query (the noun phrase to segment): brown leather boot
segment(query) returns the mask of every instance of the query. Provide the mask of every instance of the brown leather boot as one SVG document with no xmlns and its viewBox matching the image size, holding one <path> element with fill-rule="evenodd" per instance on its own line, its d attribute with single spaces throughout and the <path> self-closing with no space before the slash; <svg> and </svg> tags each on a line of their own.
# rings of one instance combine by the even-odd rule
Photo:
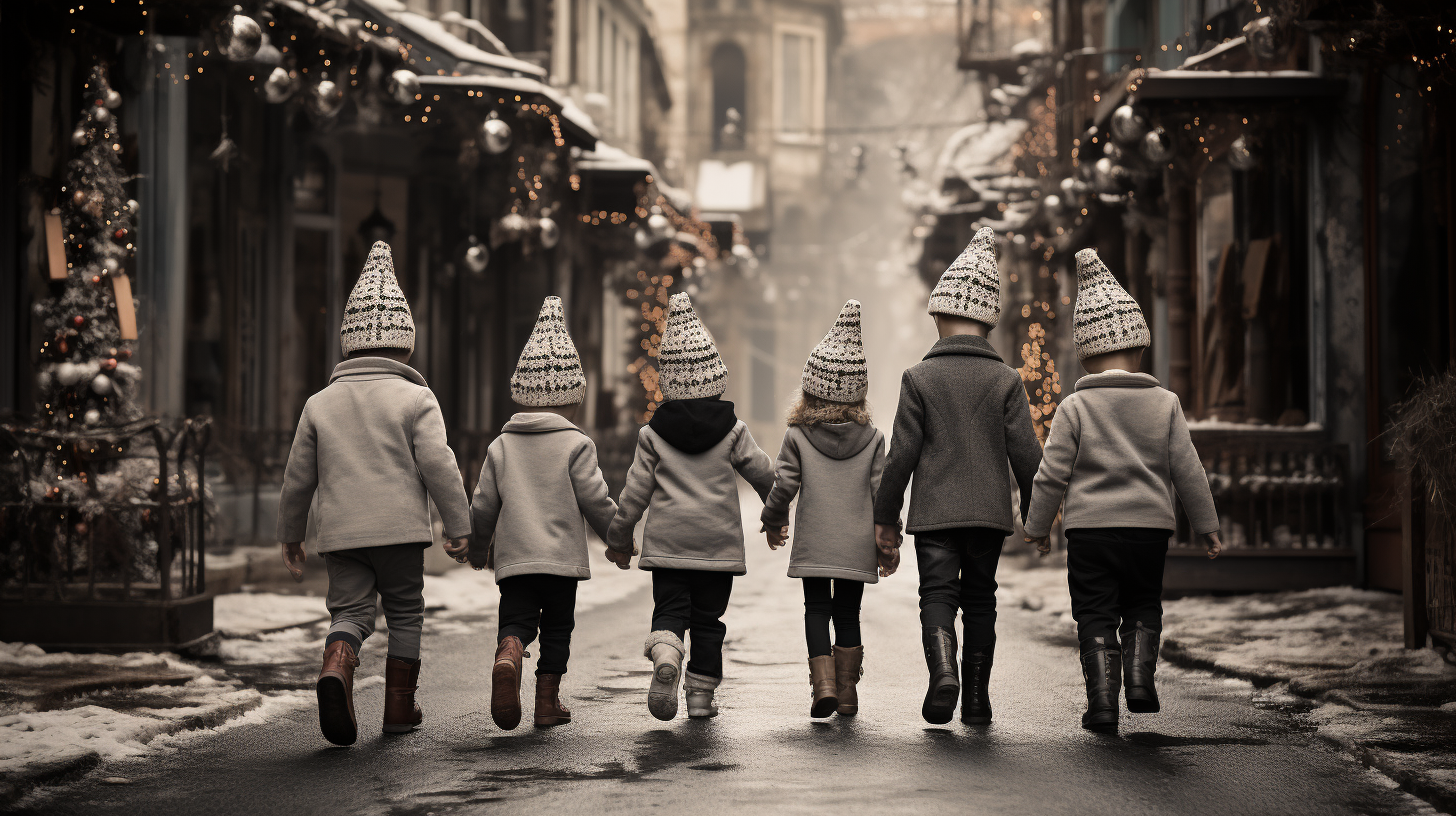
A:
<svg viewBox="0 0 1456 816">
<path fill-rule="evenodd" d="M 492 693 L 491 710 L 493 719 L 497 726 L 504 730 L 513 730 L 519 723 L 521 718 L 520 685 L 524 648 L 518 637 L 508 635 L 498 644 L 492 675 Z"/>
<path fill-rule="evenodd" d="M 838 705 L 835 663 L 832 654 L 809 658 L 810 675 L 813 697 L 811 708 L 811 717 L 818 718 L 827 717 L 834 713 Z"/>
<path fill-rule="evenodd" d="M 385 703 L 383 721 L 383 731 L 387 733 L 404 733 L 412 730 L 422 722 L 422 711 L 414 699 L 421 662 L 417 660 L 413 664 L 393 658 L 386 658 L 386 678 Z"/>
<path fill-rule="evenodd" d="M 862 674 L 862 666 L 864 646 L 850 647 L 836 646 L 832 647 L 835 664 L 838 704 L 837 713 L 842 716 L 853 716 L 857 714 L 858 707 L 857 692 L 857 684 Z"/>
<path fill-rule="evenodd" d="M 333 744 L 344 746 L 351 745 L 357 740 L 357 726 L 352 697 L 353 675 L 359 661 L 349 643 L 342 641 L 335 641 L 327 645 L 321 672 L 317 681 L 317 695 L 320 725 L 323 736 Z"/>
<path fill-rule="evenodd" d="M 571 711 L 560 701 L 559 692 L 562 675 L 556 674 L 538 674 L 536 678 L 536 693 L 534 723 L 535 727 L 550 727 L 571 722 Z"/>
</svg>

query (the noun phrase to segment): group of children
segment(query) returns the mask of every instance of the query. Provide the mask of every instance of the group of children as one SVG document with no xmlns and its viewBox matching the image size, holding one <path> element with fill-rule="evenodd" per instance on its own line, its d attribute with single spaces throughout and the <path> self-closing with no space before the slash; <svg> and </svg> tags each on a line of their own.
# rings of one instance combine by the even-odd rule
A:
<svg viewBox="0 0 1456 816">
<path fill-rule="evenodd" d="M 714 717 L 723 668 L 724 617 L 735 577 L 747 573 L 736 479 L 746 480 L 764 501 L 761 530 L 773 550 L 788 543 L 790 507 L 795 506 L 789 575 L 803 581 L 812 717 L 855 716 L 864 654 L 859 621 L 864 586 L 898 570 L 904 490 L 914 477 L 905 531 L 915 536 L 923 648 L 930 677 L 921 713 L 929 723 L 948 723 L 960 702 L 962 722 L 987 723 L 992 717 L 988 688 L 995 647 L 995 573 L 1005 539 L 1014 531 L 1013 479 L 1026 538 L 1044 555 L 1059 510 L 1068 543 L 1068 571 L 1088 700 L 1083 727 L 1116 732 L 1122 685 L 1130 712 L 1158 711 L 1153 677 L 1160 633 L 1163 559 L 1174 527 L 1174 490 L 1213 558 L 1219 553 L 1218 515 L 1176 397 L 1138 369 L 1150 336 L 1139 308 L 1090 248 L 1079 252 L 1074 342 L 1087 374 L 1061 403 L 1044 450 L 1034 434 L 1024 384 L 986 339 L 1001 317 L 1000 283 L 992 231 L 983 228 L 939 280 L 928 305 L 941 339 L 904 376 L 890 444 L 870 420 L 859 302 L 850 300 L 807 362 L 776 463 L 761 450 L 726 400 L 727 368 L 686 294 L 673 295 L 657 358 L 662 401 L 640 433 L 623 491 L 612 500 L 590 439 L 571 421 L 585 394 L 585 378 L 558 299 L 548 296 L 510 382 L 516 412 L 491 445 L 468 503 L 438 404 L 422 377 L 408 365 L 415 330 L 384 242 L 376 243 L 346 307 L 341 336 L 346 359 L 304 409 L 287 466 L 279 513 L 285 563 L 301 577 L 310 514 L 329 579 L 331 625 L 317 687 L 321 730 L 328 741 L 347 746 L 358 737 L 351 690 L 358 652 L 375 625 L 376 595 L 389 624 L 384 731 L 410 731 L 423 720 L 415 700 L 423 609 L 423 551 L 432 541 L 430 500 L 437 506 L 451 557 L 493 571 L 501 594 L 490 712 L 500 729 L 518 727 L 524 649 L 539 639 L 534 724 L 542 728 L 571 722 L 559 691 L 569 658 L 577 583 L 590 577 L 587 526 L 606 543 L 609 561 L 651 571 L 654 608 L 643 655 L 653 663 L 646 704 L 655 718 L 673 720 L 683 696 L 689 718 Z M 634 530 L 646 514 L 640 552 Z"/>
</svg>

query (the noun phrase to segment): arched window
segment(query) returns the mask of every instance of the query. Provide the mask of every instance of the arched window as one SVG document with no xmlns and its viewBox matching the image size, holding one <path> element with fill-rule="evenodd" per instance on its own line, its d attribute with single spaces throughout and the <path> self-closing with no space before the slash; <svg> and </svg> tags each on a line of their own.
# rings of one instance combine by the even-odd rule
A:
<svg viewBox="0 0 1456 816">
<path fill-rule="evenodd" d="M 746 59 L 742 48 L 735 43 L 725 41 L 715 48 L 711 57 L 711 66 L 713 89 L 713 146 L 715 150 L 736 150 L 744 148 L 746 132 Z"/>
</svg>

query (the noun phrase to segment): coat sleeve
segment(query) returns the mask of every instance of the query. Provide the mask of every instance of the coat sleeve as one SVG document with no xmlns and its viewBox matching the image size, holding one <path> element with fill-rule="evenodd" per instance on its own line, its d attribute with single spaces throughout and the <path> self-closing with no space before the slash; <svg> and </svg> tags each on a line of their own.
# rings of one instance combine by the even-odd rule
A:
<svg viewBox="0 0 1456 816">
<path fill-rule="evenodd" d="M 1174 394 L 1168 444 L 1170 474 L 1180 502 L 1183 506 L 1195 533 L 1204 535 L 1219 532 L 1219 521 L 1207 476 L 1192 440 L 1180 402 Z"/>
<path fill-rule="evenodd" d="M 469 548 L 469 555 L 472 566 L 490 566 L 494 532 L 502 504 L 496 473 L 496 465 L 501 454 L 501 447 L 498 439 L 488 449 L 470 504 L 472 524 L 472 537 Z"/>
<path fill-rule="evenodd" d="M 899 527 L 905 490 L 919 462 L 924 435 L 924 406 L 908 370 L 903 376 L 900 399 L 894 422 L 890 447 L 875 505 L 874 519 L 876 523 Z"/>
<path fill-rule="evenodd" d="M 886 463 L 886 442 L 883 434 L 877 431 L 877 437 L 875 441 L 875 450 L 871 466 L 871 497 L 877 497 L 881 486 Z"/>
<path fill-rule="evenodd" d="M 792 428 L 785 434 L 775 466 L 774 482 L 766 501 L 760 518 L 765 529 L 783 527 L 789 524 L 789 512 L 790 504 L 800 488 L 801 480 L 801 465 L 800 454 Z"/>
<path fill-rule="evenodd" d="M 299 543 L 305 541 L 308 515 L 318 483 L 317 435 L 306 404 L 300 417 L 285 469 L 282 489 L 279 501 L 277 535 L 281 543 Z"/>
<path fill-rule="evenodd" d="M 617 512 L 617 506 L 610 496 L 608 487 L 599 466 L 595 444 L 588 438 L 583 437 L 573 454 L 569 472 L 579 509 L 595 533 L 605 542 L 608 536 L 610 526 Z"/>
<path fill-rule="evenodd" d="M 438 402 L 432 392 L 427 389 L 421 395 L 417 407 L 413 431 L 413 449 L 416 465 L 430 496 L 439 511 L 447 538 L 461 538 L 471 534 L 471 512 L 457 460 L 447 441 L 446 428 Z"/>
<path fill-rule="evenodd" d="M 659 457 L 646 438 L 645 431 L 640 431 L 633 461 L 628 471 L 623 489 L 618 499 L 616 512 L 610 523 L 606 540 L 608 547 L 619 552 L 631 552 L 633 535 L 636 526 L 644 514 L 656 487 L 655 472 L 659 462 Z"/>
<path fill-rule="evenodd" d="M 766 501 L 774 483 L 774 463 L 769 457 L 756 443 L 746 425 L 739 421 L 738 434 L 730 453 L 732 466 L 754 489 L 762 501 Z"/>
<path fill-rule="evenodd" d="M 1004 420 L 1006 447 L 1012 471 L 1018 486 L 1022 524 L 1026 524 L 1033 491 L 1033 483 L 1043 456 L 1042 448 L 1036 437 L 1032 423 L 1026 390 L 1018 377 L 1009 392 L 1004 407 Z"/>
<path fill-rule="evenodd" d="M 1047 536 L 1061 506 L 1077 456 L 1080 436 L 1079 420 L 1075 400 L 1069 398 L 1062 403 L 1051 424 L 1049 436 L 1030 490 L 1030 501 L 1024 523 L 1026 536 L 1036 538 Z"/>
</svg>

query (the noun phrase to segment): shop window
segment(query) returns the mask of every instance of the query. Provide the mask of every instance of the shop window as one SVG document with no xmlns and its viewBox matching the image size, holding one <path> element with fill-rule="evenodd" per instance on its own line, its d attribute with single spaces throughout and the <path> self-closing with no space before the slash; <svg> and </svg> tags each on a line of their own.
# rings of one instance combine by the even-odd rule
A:
<svg viewBox="0 0 1456 816">
<path fill-rule="evenodd" d="M 742 48 L 734 42 L 722 42 L 714 49 L 710 62 L 713 92 L 713 146 L 715 150 L 740 150 L 745 146 L 746 108 L 746 59 Z"/>
<path fill-rule="evenodd" d="M 781 39 L 780 104 L 780 130 L 789 133 L 803 133 L 808 131 L 811 125 L 812 85 L 812 42 L 809 37 L 798 34 L 784 34 Z"/>
<path fill-rule="evenodd" d="M 1109 74 L 1116 74 L 1135 63 L 1134 56 L 1148 50 L 1150 0 L 1109 0 L 1105 16 L 1105 47 L 1108 53 L 1104 56 L 1104 71 Z"/>
</svg>

